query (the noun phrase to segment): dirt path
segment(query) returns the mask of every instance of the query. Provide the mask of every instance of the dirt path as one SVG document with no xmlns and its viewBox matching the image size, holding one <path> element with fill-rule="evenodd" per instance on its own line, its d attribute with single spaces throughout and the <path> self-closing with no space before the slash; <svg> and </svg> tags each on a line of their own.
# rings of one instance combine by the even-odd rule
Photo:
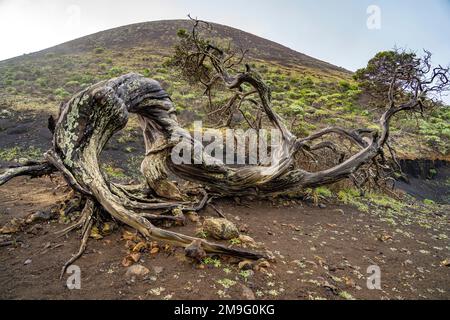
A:
<svg viewBox="0 0 450 320">
<path fill-rule="evenodd" d="M 64 228 L 63 224 L 53 221 L 31 226 L 24 232 L 12 236 L 23 242 L 16 246 L 0 247 L 0 299 L 233 299 L 242 299 L 254 296 L 259 299 L 379 299 L 450 299 L 450 268 L 442 265 L 442 261 L 450 257 L 449 220 L 444 231 L 424 228 L 414 224 L 398 228 L 381 221 L 376 215 L 362 213 L 351 207 L 330 205 L 322 209 L 291 201 L 276 205 L 266 202 L 246 202 L 240 206 L 232 201 L 223 201 L 216 204 L 231 221 L 242 227 L 248 226 L 248 235 L 274 253 L 276 260 L 264 271 L 240 272 L 235 261 L 228 259 L 213 260 L 214 264 L 198 267 L 185 260 L 182 250 L 172 249 L 156 254 L 144 253 L 139 263 L 152 271 L 142 279 L 124 276 L 127 269 L 120 263 L 127 253 L 126 241 L 121 238 L 123 228 L 100 240 L 91 239 L 85 255 L 75 263 L 81 268 L 81 290 L 69 290 L 66 286 L 66 279 L 59 280 L 59 274 L 62 264 L 78 249 L 79 239 L 73 234 L 65 238 L 56 239 L 53 233 Z M 15 217 L 21 217 L 39 210 L 47 210 L 64 196 L 60 190 L 55 191 L 56 184 L 47 178 L 31 180 L 19 178 L 0 188 L 0 226 Z M 367 268 L 372 265 L 380 266 L 382 290 L 367 290 Z M 187 226 L 175 228 L 185 233 L 194 234 L 196 226 L 190 221 Z M 206 210 L 200 216 L 215 215 L 212 211 Z"/>
</svg>

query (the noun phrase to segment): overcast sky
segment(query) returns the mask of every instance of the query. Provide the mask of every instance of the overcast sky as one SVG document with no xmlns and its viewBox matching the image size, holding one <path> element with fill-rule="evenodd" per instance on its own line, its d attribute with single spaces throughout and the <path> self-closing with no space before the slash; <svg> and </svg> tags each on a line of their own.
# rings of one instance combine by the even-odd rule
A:
<svg viewBox="0 0 450 320">
<path fill-rule="evenodd" d="M 43 49 L 78 37 L 114 27 L 144 21 L 185 18 L 188 13 L 203 19 L 235 27 L 275 41 L 298 51 L 343 67 L 354 70 L 365 65 L 376 52 L 397 46 L 420 50 L 426 48 L 434 53 L 434 62 L 446 65 L 450 64 L 450 0 L 342 0 L 278 0 L 274 1 L 254 0 L 184 0 L 125 0 L 121 1 L 101 0 L 0 0 L 0 60 Z"/>
</svg>

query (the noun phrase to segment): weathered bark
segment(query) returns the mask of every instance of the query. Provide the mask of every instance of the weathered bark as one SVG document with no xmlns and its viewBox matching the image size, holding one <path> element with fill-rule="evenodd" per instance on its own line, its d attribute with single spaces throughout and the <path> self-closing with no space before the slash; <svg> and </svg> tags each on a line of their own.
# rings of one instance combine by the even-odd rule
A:
<svg viewBox="0 0 450 320">
<path fill-rule="evenodd" d="M 45 163 L 34 164 L 26 166 L 21 166 L 8 169 L 4 173 L 0 175 L 0 185 L 4 184 L 15 177 L 22 176 L 29 176 L 34 178 L 50 174 L 58 170 L 50 164 L 45 162 Z"/>
</svg>

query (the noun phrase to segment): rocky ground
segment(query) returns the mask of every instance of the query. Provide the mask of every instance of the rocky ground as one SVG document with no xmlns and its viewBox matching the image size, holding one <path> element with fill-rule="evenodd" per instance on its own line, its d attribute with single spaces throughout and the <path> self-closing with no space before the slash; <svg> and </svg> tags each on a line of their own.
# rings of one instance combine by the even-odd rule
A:
<svg viewBox="0 0 450 320">
<path fill-rule="evenodd" d="M 78 250 L 79 238 L 76 233 L 58 239 L 54 233 L 66 227 L 67 220 L 55 215 L 55 206 L 67 196 L 64 184 L 59 177 L 38 179 L 18 178 L 0 188 L 0 226 L 11 226 L 10 222 L 40 212 L 31 223 L 23 225 L 18 233 L 0 235 L 0 298 L 5 299 L 315 299 L 450 299 L 450 255 L 448 207 L 436 206 L 436 210 L 420 215 L 413 212 L 387 219 L 383 214 L 390 208 L 358 211 L 354 206 L 327 203 L 320 208 L 304 202 L 288 200 L 271 202 L 222 200 L 214 203 L 241 232 L 241 240 L 227 241 L 231 246 L 255 246 L 255 250 L 270 250 L 275 257 L 275 261 L 250 264 L 233 259 L 211 256 L 199 264 L 186 260 L 182 250 L 159 243 L 141 243 L 141 239 L 130 229 L 120 226 L 109 235 L 93 232 L 85 254 L 75 263 L 81 268 L 81 290 L 69 290 L 66 285 L 68 274 L 60 281 L 60 270 L 65 261 Z M 194 235 L 206 216 L 217 217 L 216 212 L 209 208 L 188 219 L 187 225 L 173 228 L 173 230 Z M 368 267 L 378 265 L 381 271 L 381 290 L 367 289 Z"/>
</svg>

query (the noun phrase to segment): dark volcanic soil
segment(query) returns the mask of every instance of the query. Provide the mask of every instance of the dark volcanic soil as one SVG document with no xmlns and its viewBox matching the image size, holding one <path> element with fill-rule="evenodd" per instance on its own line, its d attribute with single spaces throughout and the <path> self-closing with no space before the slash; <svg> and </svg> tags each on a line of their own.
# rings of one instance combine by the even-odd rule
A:
<svg viewBox="0 0 450 320">
<path fill-rule="evenodd" d="M 235 261 L 224 258 L 220 259 L 220 266 L 209 265 L 202 268 L 186 260 L 180 248 L 152 255 L 148 253 L 142 254 L 140 264 L 150 269 L 151 273 L 143 278 L 130 278 L 125 275 L 127 269 L 120 264 L 128 252 L 121 236 L 125 229 L 122 227 L 111 235 L 99 240 L 90 239 L 86 253 L 76 263 L 81 269 L 81 290 L 69 290 L 66 286 L 67 275 L 63 280 L 59 279 L 60 270 L 65 261 L 78 250 L 79 240 L 75 232 L 64 238 L 56 238 L 54 233 L 66 226 L 56 221 L 47 222 L 28 226 L 25 231 L 12 235 L 13 239 L 21 240 L 20 244 L 0 247 L 0 298 L 5 299 L 227 299 L 243 299 L 253 294 L 259 299 L 341 299 L 353 297 L 357 299 L 450 299 L 450 269 L 440 263 L 449 258 L 450 248 L 448 239 L 433 237 L 433 231 L 416 225 L 404 227 L 400 230 L 381 221 L 374 215 L 361 213 L 350 207 L 329 205 L 322 210 L 296 201 L 277 205 L 265 202 L 244 202 L 240 206 L 233 201 L 223 201 L 216 204 L 230 220 L 239 225 L 248 224 L 248 234 L 275 254 L 276 259 L 265 272 L 259 271 L 245 275 L 241 274 Z M 0 188 L 0 226 L 15 217 L 22 217 L 35 211 L 49 209 L 63 197 L 63 188 L 55 189 L 60 180 L 18 178 Z M 367 290 L 367 267 L 377 264 L 381 269 L 382 290 Z M 196 227 L 192 221 L 185 226 L 173 229 L 192 235 Z M 205 210 L 200 216 L 214 215 L 213 211 Z M 32 263 L 24 264 L 29 258 Z"/>
</svg>

